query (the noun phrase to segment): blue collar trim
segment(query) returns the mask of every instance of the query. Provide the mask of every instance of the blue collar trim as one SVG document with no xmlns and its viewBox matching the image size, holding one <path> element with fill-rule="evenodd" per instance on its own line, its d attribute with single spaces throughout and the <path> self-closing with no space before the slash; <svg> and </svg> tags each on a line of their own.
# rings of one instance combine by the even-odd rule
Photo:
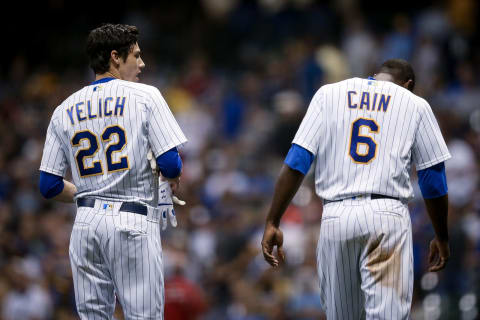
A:
<svg viewBox="0 0 480 320">
<path fill-rule="evenodd" d="M 108 77 L 106 78 L 102 78 L 91 83 L 91 85 L 95 85 L 101 83 L 103 83 L 113 80 L 117 79 L 113 77 Z"/>
<path fill-rule="evenodd" d="M 374 77 L 370 76 L 369 75 L 368 80 L 376 80 Z"/>
</svg>

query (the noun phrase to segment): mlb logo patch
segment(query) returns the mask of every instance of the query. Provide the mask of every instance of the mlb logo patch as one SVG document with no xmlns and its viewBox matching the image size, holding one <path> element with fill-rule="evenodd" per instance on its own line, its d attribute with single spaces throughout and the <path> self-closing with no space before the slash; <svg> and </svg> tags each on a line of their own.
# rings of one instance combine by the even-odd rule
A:
<svg viewBox="0 0 480 320">
<path fill-rule="evenodd" d="M 113 209 L 113 206 L 110 204 L 103 204 L 103 209 L 105 210 L 109 210 Z"/>
</svg>

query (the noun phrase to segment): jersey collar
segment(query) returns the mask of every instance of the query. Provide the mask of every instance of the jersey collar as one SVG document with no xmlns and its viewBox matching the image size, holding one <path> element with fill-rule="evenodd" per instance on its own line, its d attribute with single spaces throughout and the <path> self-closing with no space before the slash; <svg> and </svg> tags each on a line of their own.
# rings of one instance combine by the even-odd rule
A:
<svg viewBox="0 0 480 320">
<path fill-rule="evenodd" d="M 371 80 L 376 80 L 374 77 L 370 76 L 366 79 Z"/>
<path fill-rule="evenodd" d="M 112 80 L 113 80 L 117 79 L 113 77 L 105 77 L 107 78 L 102 78 L 91 83 L 91 85 L 94 85 L 102 83 L 108 82 Z"/>
</svg>

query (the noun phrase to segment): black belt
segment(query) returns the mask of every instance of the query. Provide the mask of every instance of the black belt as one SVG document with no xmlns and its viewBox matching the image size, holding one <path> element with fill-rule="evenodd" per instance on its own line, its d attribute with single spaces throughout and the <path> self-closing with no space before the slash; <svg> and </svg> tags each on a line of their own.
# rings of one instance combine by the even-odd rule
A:
<svg viewBox="0 0 480 320">
<path fill-rule="evenodd" d="M 146 206 L 138 203 L 132 202 L 123 202 L 120 207 L 119 211 L 130 212 L 139 214 L 147 216 L 148 210 Z M 79 198 L 81 199 L 77 199 L 77 206 L 80 207 L 88 207 L 93 208 L 95 205 L 95 199 L 91 198 Z"/>
<path fill-rule="evenodd" d="M 385 195 L 379 194 L 373 194 L 369 195 L 371 196 L 370 198 L 374 200 L 375 199 L 390 199 L 399 200 L 399 198 Z M 337 200 L 328 200 L 324 199 L 323 202 L 324 205 L 334 202 L 339 202 L 348 199 L 355 199 L 355 197 L 350 197 L 346 198 Z"/>
</svg>

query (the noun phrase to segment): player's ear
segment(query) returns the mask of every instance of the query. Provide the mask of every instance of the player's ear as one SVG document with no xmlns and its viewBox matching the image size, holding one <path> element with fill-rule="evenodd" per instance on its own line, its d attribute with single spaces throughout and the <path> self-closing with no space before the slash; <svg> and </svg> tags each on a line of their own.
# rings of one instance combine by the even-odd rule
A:
<svg viewBox="0 0 480 320">
<path fill-rule="evenodd" d="M 408 89 L 408 90 L 413 92 L 413 81 L 414 80 L 410 79 L 402 85 L 404 88 Z"/>
<path fill-rule="evenodd" d="M 112 50 L 111 53 L 110 57 L 111 57 L 112 62 L 114 62 L 117 67 L 120 63 L 120 56 L 117 50 Z"/>
</svg>

